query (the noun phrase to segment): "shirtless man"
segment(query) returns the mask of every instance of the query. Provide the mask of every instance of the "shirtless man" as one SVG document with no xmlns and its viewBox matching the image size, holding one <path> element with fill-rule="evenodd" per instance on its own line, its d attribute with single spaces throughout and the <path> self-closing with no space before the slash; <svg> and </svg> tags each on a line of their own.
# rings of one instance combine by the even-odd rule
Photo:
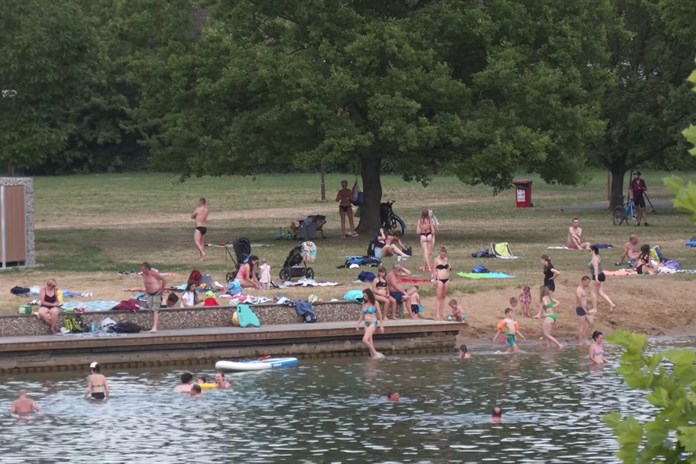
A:
<svg viewBox="0 0 696 464">
<path fill-rule="evenodd" d="M 181 375 L 180 380 L 181 378 L 181 384 L 175 387 L 174 391 L 181 393 L 190 393 L 193 385 L 192 383 L 193 379 L 193 374 L 186 372 Z"/>
<path fill-rule="evenodd" d="M 11 406 L 11 413 L 14 414 L 25 415 L 30 414 L 34 412 L 38 412 L 40 409 L 37 403 L 26 396 L 26 390 L 22 388 L 19 390 L 19 394 L 18 399 L 13 402 Z"/>
<path fill-rule="evenodd" d="M 637 234 L 631 234 L 628 241 L 624 244 L 623 253 L 619 261 L 614 264 L 618 266 L 623 264 L 626 259 L 629 265 L 633 266 L 640 253 L 638 245 L 639 241 Z"/>
<path fill-rule="evenodd" d="M 572 221 L 571 225 L 568 230 L 567 242 L 566 246 L 570 249 L 582 249 L 589 250 L 591 245 L 590 242 L 583 242 L 581 237 L 582 233 L 582 229 L 580 226 L 580 221 L 576 216 Z"/>
<path fill-rule="evenodd" d="M 576 301 L 577 305 L 576 309 L 576 313 L 578 317 L 578 345 L 586 344 L 589 334 L 591 334 L 594 326 L 593 318 L 590 312 L 587 308 L 587 299 L 586 290 L 589 288 L 591 280 L 589 276 L 583 276 L 579 285 L 576 290 Z"/>
<path fill-rule="evenodd" d="M 406 291 L 402 282 L 401 278 L 411 274 L 411 272 L 399 263 L 395 263 L 392 270 L 386 276 L 387 287 L 390 295 L 397 301 L 397 305 L 401 305 L 406 296 Z"/>
<path fill-rule="evenodd" d="M 166 286 L 166 283 L 164 277 L 154 270 L 148 262 L 143 262 L 141 266 L 141 272 L 146 295 L 145 296 L 148 308 L 152 311 L 152 327 L 150 331 L 152 333 L 157 332 L 158 316 L 162 301 L 163 292 Z"/>
<path fill-rule="evenodd" d="M 208 211 L 206 199 L 201 197 L 198 205 L 193 212 L 191 216 L 191 219 L 195 220 L 196 226 L 194 232 L 194 243 L 199 253 L 199 259 L 204 261 L 205 255 L 203 238 L 207 232 L 207 223 Z"/>
</svg>

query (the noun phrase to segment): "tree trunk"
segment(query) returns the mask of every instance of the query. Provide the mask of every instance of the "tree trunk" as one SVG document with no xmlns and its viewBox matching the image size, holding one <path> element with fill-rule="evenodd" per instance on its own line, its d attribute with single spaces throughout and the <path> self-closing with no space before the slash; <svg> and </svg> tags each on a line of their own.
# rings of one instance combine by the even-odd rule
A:
<svg viewBox="0 0 696 464">
<path fill-rule="evenodd" d="M 378 231 L 381 225 L 380 214 L 380 205 L 382 197 L 381 176 L 381 157 L 368 157 L 361 160 L 361 174 L 364 200 L 361 207 L 360 222 L 356 228 L 357 232 L 363 235 L 373 235 Z"/>
<path fill-rule="evenodd" d="M 625 194 L 624 191 L 624 173 L 628 170 L 623 162 L 617 162 L 609 166 L 611 174 L 611 198 L 609 208 L 610 212 L 623 203 Z"/>
</svg>

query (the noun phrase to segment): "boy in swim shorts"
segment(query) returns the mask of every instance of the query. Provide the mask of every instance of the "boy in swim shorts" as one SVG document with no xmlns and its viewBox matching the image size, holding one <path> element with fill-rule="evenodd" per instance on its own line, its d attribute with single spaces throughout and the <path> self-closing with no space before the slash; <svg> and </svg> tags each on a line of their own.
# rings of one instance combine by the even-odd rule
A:
<svg viewBox="0 0 696 464">
<path fill-rule="evenodd" d="M 419 314 L 423 311 L 423 307 L 420 302 L 419 286 L 415 285 L 406 290 L 406 298 L 408 298 L 411 310 L 411 318 L 415 319 L 419 318 Z"/>
<path fill-rule="evenodd" d="M 514 310 L 511 308 L 506 308 L 505 313 L 505 318 L 498 323 L 496 335 L 494 336 L 493 341 L 497 339 L 501 332 L 505 334 L 505 342 L 508 348 L 507 352 L 518 352 L 518 347 L 516 341 L 517 335 L 520 335 L 523 339 L 527 339 L 519 330 L 519 323 L 514 318 Z"/>
<path fill-rule="evenodd" d="M 459 322 L 464 322 L 466 316 L 462 307 L 458 303 L 456 299 L 449 300 L 449 305 L 451 309 L 452 313 L 452 319 Z"/>
</svg>

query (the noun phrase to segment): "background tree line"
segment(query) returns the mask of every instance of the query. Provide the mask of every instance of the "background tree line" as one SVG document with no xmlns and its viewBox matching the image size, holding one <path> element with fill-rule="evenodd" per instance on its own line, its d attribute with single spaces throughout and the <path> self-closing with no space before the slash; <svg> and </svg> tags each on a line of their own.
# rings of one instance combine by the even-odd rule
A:
<svg viewBox="0 0 696 464">
<path fill-rule="evenodd" d="M 13 89 L 17 94 L 0 99 L 0 161 L 40 174 L 155 169 L 191 175 L 251 174 L 271 171 L 316 170 L 320 164 L 361 173 L 365 195 L 361 231 L 373 229 L 378 221 L 382 171 L 425 183 L 438 172 L 455 173 L 463 182 L 487 184 L 497 190 L 508 188 L 515 173 L 537 173 L 547 182 L 578 184 L 587 166 L 603 166 L 612 172 L 614 199 L 624 194 L 623 174 L 632 167 L 694 168 L 680 131 L 695 119 L 696 99 L 687 82 L 696 48 L 696 3 L 677 0 L 535 0 L 390 0 L 379 2 L 367 0 L 63 0 L 59 2 L 0 0 L 0 89 Z"/>
</svg>

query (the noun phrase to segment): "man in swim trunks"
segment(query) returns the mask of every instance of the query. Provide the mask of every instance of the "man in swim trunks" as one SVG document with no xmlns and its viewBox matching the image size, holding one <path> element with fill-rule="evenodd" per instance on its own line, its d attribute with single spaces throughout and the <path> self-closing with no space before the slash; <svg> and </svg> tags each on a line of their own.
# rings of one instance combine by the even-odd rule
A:
<svg viewBox="0 0 696 464">
<path fill-rule="evenodd" d="M 181 384 L 175 387 L 174 391 L 181 393 L 190 393 L 193 385 L 192 380 L 193 382 L 193 376 L 190 372 L 186 372 L 181 375 Z"/>
<path fill-rule="evenodd" d="M 628 241 L 624 244 L 623 249 L 623 253 L 619 261 L 614 264 L 618 266 L 623 264 L 626 259 L 629 265 L 633 266 L 640 253 L 638 245 L 639 241 L 637 234 L 631 234 Z"/>
<path fill-rule="evenodd" d="M 577 303 L 576 312 L 578 319 L 578 344 L 581 345 L 586 344 L 589 335 L 592 331 L 594 324 L 593 317 L 587 309 L 587 300 L 586 289 L 590 287 L 591 280 L 589 276 L 583 276 L 579 285 L 576 290 L 576 301 Z"/>
<path fill-rule="evenodd" d="M 410 275 L 412 273 L 402 265 L 398 263 L 395 263 L 392 270 L 385 277 L 390 296 L 392 296 L 396 301 L 398 306 L 402 304 L 406 295 L 406 290 L 400 278 Z"/>
<path fill-rule="evenodd" d="M 589 250 L 591 245 L 590 242 L 582 242 L 582 230 L 579 219 L 576 216 L 572 221 L 571 225 L 568 230 L 567 241 L 567 248 L 572 249 L 582 249 Z"/>
<path fill-rule="evenodd" d="M 141 266 L 141 271 L 145 292 L 145 296 L 148 308 L 148 309 L 152 311 L 152 327 L 150 331 L 152 333 L 157 332 L 158 314 L 162 301 L 163 292 L 166 287 L 166 282 L 163 276 L 153 269 L 148 262 L 143 262 Z"/>
<path fill-rule="evenodd" d="M 207 221 L 208 213 L 207 202 L 205 198 L 201 197 L 198 205 L 193 212 L 191 216 L 191 219 L 195 220 L 196 226 L 194 232 L 194 243 L 199 253 L 199 259 L 203 261 L 205 257 L 204 244 L 204 237 L 207 232 Z"/>
<path fill-rule="evenodd" d="M 34 412 L 38 412 L 40 409 L 38 405 L 35 401 L 31 399 L 26 396 L 26 389 L 23 388 L 18 391 L 19 397 L 12 403 L 10 412 L 13 414 L 25 415 L 30 414 Z"/>
</svg>

